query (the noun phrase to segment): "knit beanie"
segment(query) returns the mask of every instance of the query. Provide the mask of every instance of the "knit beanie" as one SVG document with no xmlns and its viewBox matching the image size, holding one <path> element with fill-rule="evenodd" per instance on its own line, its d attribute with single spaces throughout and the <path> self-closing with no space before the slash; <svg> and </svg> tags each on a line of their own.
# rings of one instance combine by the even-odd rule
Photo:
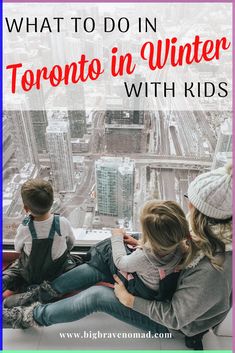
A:
<svg viewBox="0 0 235 353">
<path fill-rule="evenodd" d="M 190 183 L 188 190 L 188 198 L 195 208 L 205 215 L 212 218 L 219 219 L 229 219 L 232 215 L 232 164 L 230 163 L 225 166 L 200 175 L 196 177 L 192 183 Z"/>
</svg>

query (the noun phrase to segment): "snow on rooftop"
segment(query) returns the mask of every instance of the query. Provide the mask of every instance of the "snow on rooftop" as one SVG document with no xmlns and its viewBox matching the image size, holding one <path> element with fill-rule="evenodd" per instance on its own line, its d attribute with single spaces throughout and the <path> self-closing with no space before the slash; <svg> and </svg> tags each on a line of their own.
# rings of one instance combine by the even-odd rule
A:
<svg viewBox="0 0 235 353">
<path fill-rule="evenodd" d="M 49 125 L 47 126 L 46 131 L 48 133 L 63 133 L 68 132 L 69 126 L 69 125 L 68 121 L 62 120 L 53 120 L 53 119 L 49 121 Z"/>
<path fill-rule="evenodd" d="M 115 157 L 101 157 L 100 159 L 96 161 L 96 165 L 99 166 L 112 167 L 112 166 L 121 168 L 122 167 L 129 168 L 133 168 L 134 164 L 134 160 L 129 159 L 131 158 Z"/>
</svg>

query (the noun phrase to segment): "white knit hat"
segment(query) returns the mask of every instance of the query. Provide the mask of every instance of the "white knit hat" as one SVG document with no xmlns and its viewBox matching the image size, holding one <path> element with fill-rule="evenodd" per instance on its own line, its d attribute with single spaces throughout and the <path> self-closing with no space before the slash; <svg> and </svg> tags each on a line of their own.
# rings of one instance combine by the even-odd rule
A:
<svg viewBox="0 0 235 353">
<path fill-rule="evenodd" d="M 228 164 L 227 166 L 202 174 L 196 177 L 194 181 L 189 185 L 188 192 L 188 198 L 195 208 L 205 215 L 212 218 L 219 219 L 226 219 L 232 217 L 232 164 Z"/>
</svg>

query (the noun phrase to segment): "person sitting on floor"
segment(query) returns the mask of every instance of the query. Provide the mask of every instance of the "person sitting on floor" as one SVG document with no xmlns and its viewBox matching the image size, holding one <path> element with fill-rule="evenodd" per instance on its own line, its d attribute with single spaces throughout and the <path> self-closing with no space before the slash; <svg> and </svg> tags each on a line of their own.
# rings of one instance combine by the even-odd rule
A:
<svg viewBox="0 0 235 353">
<path fill-rule="evenodd" d="M 69 221 L 65 218 L 55 214 L 51 214 L 50 210 L 53 203 L 53 189 L 50 182 L 40 179 L 30 179 L 23 184 L 21 190 L 21 194 L 25 210 L 28 215 L 24 219 L 22 223 L 18 228 L 14 242 L 15 250 L 20 253 L 20 257 L 9 267 L 3 271 L 3 292 L 7 289 L 17 291 L 26 288 L 30 285 L 39 284 L 46 280 L 52 280 L 64 272 L 75 267 L 75 262 L 69 253 L 75 243 L 75 238 Z"/>
</svg>

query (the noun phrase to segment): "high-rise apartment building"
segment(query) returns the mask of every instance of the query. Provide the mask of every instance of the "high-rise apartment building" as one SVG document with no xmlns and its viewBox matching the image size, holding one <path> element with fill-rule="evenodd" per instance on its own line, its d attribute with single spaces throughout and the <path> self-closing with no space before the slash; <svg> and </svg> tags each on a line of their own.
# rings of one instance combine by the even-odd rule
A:
<svg viewBox="0 0 235 353">
<path fill-rule="evenodd" d="M 122 164 L 118 169 L 118 214 L 119 218 L 124 219 L 124 218 L 131 219 L 132 219 L 133 214 L 133 210 L 134 188 L 134 161 L 127 160 L 122 163 Z"/>
<path fill-rule="evenodd" d="M 61 113 L 57 112 L 54 120 L 52 115 L 48 122 L 49 124 L 46 129 L 46 134 L 47 146 L 49 154 L 51 165 L 51 169 L 54 185 L 55 190 L 59 192 L 70 192 L 74 191 L 75 184 L 73 163 L 72 156 L 71 138 L 70 135 L 69 122 L 65 120 L 60 120 L 58 116 Z"/>
<path fill-rule="evenodd" d="M 134 182 L 135 165 L 133 160 L 114 157 L 104 157 L 95 162 L 96 178 L 96 187 L 98 211 L 101 214 L 106 215 L 115 216 L 121 219 L 125 218 L 132 219 L 133 213 Z"/>
</svg>

